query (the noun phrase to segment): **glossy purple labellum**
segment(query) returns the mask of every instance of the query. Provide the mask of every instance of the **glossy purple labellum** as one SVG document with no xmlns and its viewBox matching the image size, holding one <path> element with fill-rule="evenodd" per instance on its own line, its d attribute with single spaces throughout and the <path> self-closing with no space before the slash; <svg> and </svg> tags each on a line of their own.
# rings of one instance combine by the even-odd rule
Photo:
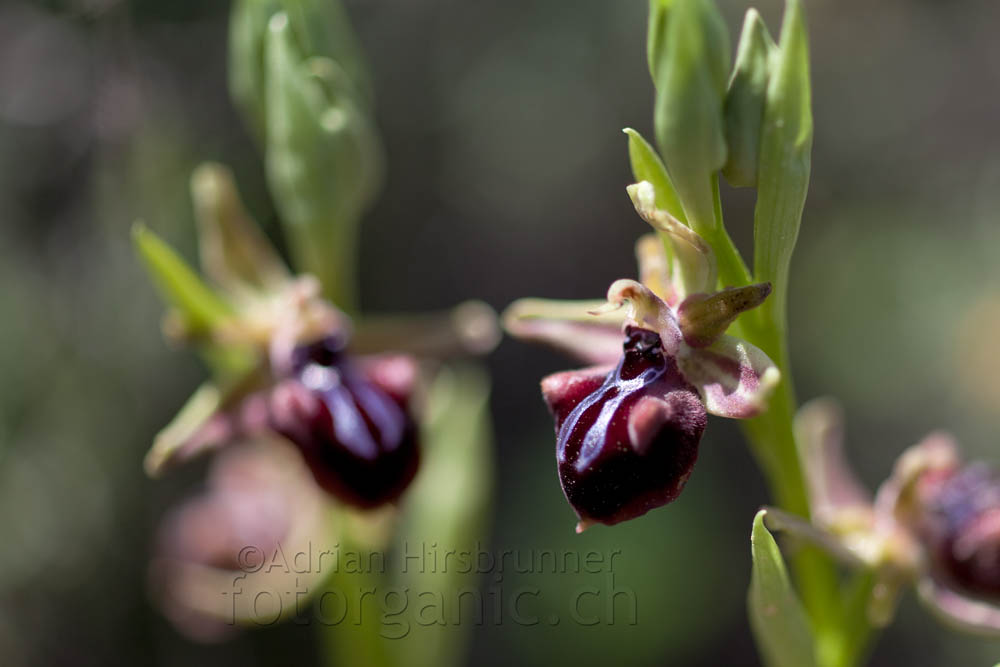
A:
<svg viewBox="0 0 1000 667">
<path fill-rule="evenodd" d="M 378 382 L 376 374 L 365 372 L 345 354 L 343 340 L 328 338 L 314 344 L 296 349 L 292 361 L 293 378 L 278 385 L 273 400 L 277 407 L 271 411 L 272 427 L 297 445 L 320 487 L 345 502 L 363 508 L 371 508 L 397 499 L 412 480 L 417 470 L 419 455 L 415 425 L 407 413 L 406 396 Z"/>
<path fill-rule="evenodd" d="M 922 480 L 921 496 L 927 512 L 922 528 L 923 538 L 930 548 L 934 568 L 938 577 L 944 578 L 970 594 L 1000 601 L 1000 474 L 984 465 L 974 464 L 937 479 Z"/>
<path fill-rule="evenodd" d="M 628 326 L 621 360 L 611 372 L 577 371 L 552 375 L 543 382 L 543 393 L 556 420 L 558 468 L 564 494 L 581 519 L 580 530 L 593 521 L 610 525 L 636 517 L 674 500 L 681 491 L 696 461 L 698 445 L 707 422 L 706 411 L 697 393 L 679 372 L 675 359 L 665 354 L 658 333 Z"/>
</svg>

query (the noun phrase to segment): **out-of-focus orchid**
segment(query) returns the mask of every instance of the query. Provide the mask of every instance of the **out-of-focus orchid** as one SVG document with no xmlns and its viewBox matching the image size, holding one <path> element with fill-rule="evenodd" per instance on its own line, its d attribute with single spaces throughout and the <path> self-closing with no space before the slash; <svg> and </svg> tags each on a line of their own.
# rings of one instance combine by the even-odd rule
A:
<svg viewBox="0 0 1000 667">
<path fill-rule="evenodd" d="M 822 398 L 803 406 L 796 419 L 796 429 L 813 508 L 813 523 L 769 508 L 764 519 L 768 526 L 817 544 L 852 566 L 870 570 L 876 578 L 868 605 L 869 622 L 880 627 L 890 622 L 901 590 L 914 583 L 924 604 L 943 620 L 968 631 L 1000 635 L 1000 476 L 984 465 L 963 463 L 954 440 L 946 433 L 934 432 L 899 456 L 892 473 L 872 497 L 858 481 L 843 454 L 842 415 L 835 402 Z"/>
<path fill-rule="evenodd" d="M 197 347 L 213 377 L 194 393 L 177 417 L 157 435 L 144 463 L 153 477 L 176 465 L 209 452 L 222 451 L 206 495 L 171 515 L 162 533 L 152 579 L 164 611 L 184 633 L 201 640 L 223 639 L 235 624 L 274 623 L 288 615 L 287 607 L 277 614 L 246 607 L 255 589 L 316 591 L 328 573 L 306 572 L 316 581 L 276 583 L 238 560 L 245 547 L 269 557 L 277 549 L 295 549 L 297 541 L 329 537 L 336 503 L 363 510 L 395 505 L 417 474 L 420 457 L 419 433 L 426 420 L 421 397 L 444 359 L 489 351 L 499 338 L 495 315 L 487 305 L 470 301 L 444 313 L 352 319 L 321 296 L 319 282 L 310 275 L 294 276 L 243 208 L 229 172 L 218 165 L 200 166 L 192 180 L 202 268 L 208 284 L 153 232 L 137 226 L 134 238 L 138 252 L 170 307 L 163 325 L 168 338 Z"/>
<path fill-rule="evenodd" d="M 192 185 L 200 229 L 203 270 L 219 288 L 218 292 L 206 284 L 149 231 L 139 230 L 135 242 L 175 311 L 167 321 L 169 334 L 198 344 L 211 362 L 216 350 L 237 351 L 240 361 L 217 369 L 216 380 L 199 389 L 174 421 L 158 435 L 146 460 L 147 471 L 154 476 L 169 466 L 242 439 L 281 435 L 297 446 L 320 486 L 344 503 L 368 509 L 397 499 L 415 474 L 419 457 L 411 396 L 420 378 L 418 359 L 410 354 L 410 327 L 405 317 L 393 317 L 392 335 L 375 322 L 379 343 L 392 346 L 378 351 L 368 344 L 365 355 L 353 354 L 351 343 L 356 334 L 351 319 L 320 296 L 319 285 L 311 276 L 292 277 L 260 231 L 243 211 L 228 171 L 208 164 L 196 171 Z M 423 316 L 415 322 L 414 352 L 440 357 L 445 353 L 476 352 L 491 348 L 498 338 L 491 311 L 481 304 L 469 303 L 441 316 Z M 202 293 L 201 302 L 220 306 L 193 308 L 190 292 Z M 424 349 L 428 336 L 439 341 L 437 350 Z M 178 279 L 178 265 L 186 271 L 182 281 Z M 357 338 L 365 337 L 363 322 Z"/>
<path fill-rule="evenodd" d="M 595 522 L 613 524 L 630 519 L 675 499 L 693 468 L 707 413 L 734 418 L 750 418 L 765 409 L 767 396 L 780 379 L 778 369 L 760 349 L 724 333 L 740 314 L 761 304 L 771 291 L 768 283 L 717 289 L 716 261 L 712 249 L 699 235 L 656 205 L 656 190 L 646 180 L 627 188 L 637 212 L 660 234 L 641 237 L 636 246 L 640 280 L 619 280 L 610 285 L 605 302 L 564 302 L 525 298 L 512 304 L 503 317 L 508 332 L 520 338 L 548 343 L 596 366 L 552 375 L 542 381 L 542 393 L 556 421 L 558 466 L 563 490 L 579 517 L 578 531 Z"/>
<path fill-rule="evenodd" d="M 335 540 L 324 494 L 309 481 L 309 473 L 291 446 L 281 441 L 248 440 L 222 453 L 213 463 L 206 492 L 171 510 L 160 529 L 150 572 L 152 590 L 165 613 L 179 630 L 197 641 L 218 641 L 229 637 L 240 624 L 270 624 L 291 613 L 303 613 L 307 599 L 325 573 L 316 567 L 299 573 L 265 565 L 273 558 L 294 558 L 297 553 L 308 553 L 312 542 Z M 275 605 L 271 595 L 258 595 L 276 590 L 302 591 L 295 599 L 299 607 Z"/>
</svg>

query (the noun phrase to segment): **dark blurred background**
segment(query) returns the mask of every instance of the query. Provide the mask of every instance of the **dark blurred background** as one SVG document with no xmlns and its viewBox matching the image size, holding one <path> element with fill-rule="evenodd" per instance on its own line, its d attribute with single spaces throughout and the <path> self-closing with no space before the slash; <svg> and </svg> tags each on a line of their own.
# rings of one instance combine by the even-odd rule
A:
<svg viewBox="0 0 1000 667">
<path fill-rule="evenodd" d="M 317 651 L 311 629 L 289 626 L 242 636 L 227 644 L 202 648 L 181 638 L 148 601 L 145 571 L 157 523 L 167 507 L 199 486 L 203 465 L 152 483 L 140 469 L 145 448 L 202 377 L 194 357 L 168 349 L 159 335 L 160 304 L 132 255 L 127 229 L 139 216 L 194 258 L 188 175 L 197 162 L 212 158 L 232 165 L 253 211 L 275 231 L 260 161 L 229 103 L 225 85 L 226 1 L 85 0 L 4 2 L 0 9 L 0 664 L 268 665 L 315 662 Z M 847 407 L 849 453 L 870 485 L 885 477 L 896 454 L 934 427 L 955 431 L 970 455 L 997 462 L 995 433 L 1000 419 L 1000 264 L 1000 39 L 1000 4 L 993 0 L 812 0 L 806 3 L 812 42 L 816 131 L 811 191 L 793 271 L 791 314 L 795 377 L 801 398 L 832 393 Z M 645 68 L 645 1 L 501 2 L 351 0 L 347 4 L 376 75 L 378 118 L 388 152 L 388 182 L 362 230 L 363 305 L 370 312 L 440 308 L 475 295 L 500 308 L 519 296 L 596 298 L 614 278 L 633 276 L 632 243 L 645 230 L 623 191 L 629 180 L 624 125 L 651 135 L 652 87 Z M 675 505 L 619 527 L 572 534 L 574 518 L 556 483 L 551 425 L 536 388 L 541 375 L 570 365 L 554 354 L 506 340 L 492 358 L 498 477 L 494 549 L 621 549 L 616 582 L 637 591 L 638 623 L 590 628 L 490 626 L 474 630 L 473 664 L 684 665 L 756 664 L 744 612 L 750 521 L 767 494 L 733 423 L 713 420 L 688 490 Z M 874 654 L 873 665 L 988 665 L 1000 658 L 1000 643 L 956 636 L 935 624 L 910 596 Z M 727 224 L 744 250 L 751 240 L 752 193 L 726 191 Z M 745 4 L 728 0 L 721 5 L 735 37 Z M 776 34 L 782 6 L 768 0 L 756 4 Z M 553 595 L 574 582 L 522 577 Z"/>
</svg>

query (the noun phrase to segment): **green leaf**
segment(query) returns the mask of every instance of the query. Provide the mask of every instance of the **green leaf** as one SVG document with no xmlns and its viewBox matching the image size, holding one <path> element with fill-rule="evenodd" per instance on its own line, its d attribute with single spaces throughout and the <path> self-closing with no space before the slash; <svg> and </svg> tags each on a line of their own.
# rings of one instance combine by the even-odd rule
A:
<svg viewBox="0 0 1000 667">
<path fill-rule="evenodd" d="M 132 240 L 137 253 L 156 287 L 166 302 L 176 309 L 187 330 L 192 333 L 204 333 L 234 315 L 231 306 L 202 281 L 195 271 L 166 243 L 142 223 L 137 221 L 132 229 Z"/>
<path fill-rule="evenodd" d="M 800 0 L 787 0 L 778 53 L 775 57 L 766 96 L 758 168 L 758 195 L 755 210 L 755 244 L 754 267 L 756 280 L 772 282 L 775 294 L 762 310 L 776 323 L 782 332 L 785 328 L 785 309 L 789 266 L 797 238 L 809 180 L 813 127 L 811 105 L 808 44 L 805 24 Z"/>
<path fill-rule="evenodd" d="M 350 78 L 338 63 L 328 58 L 305 58 L 286 15 L 278 13 L 270 22 L 266 52 L 267 74 L 267 115 L 266 162 L 268 181 L 299 271 L 312 273 L 318 277 L 328 298 L 344 309 L 352 310 L 355 304 L 355 270 L 357 225 L 361 215 L 371 203 L 381 182 L 381 146 L 374 126 L 366 111 L 358 105 Z"/>
<path fill-rule="evenodd" d="M 623 132 L 628 136 L 628 149 L 632 173 L 635 182 L 647 181 L 653 184 L 656 192 L 656 207 L 669 213 L 682 222 L 687 222 L 680 201 L 662 160 L 649 143 L 635 130 L 631 128 L 624 128 Z"/>
<path fill-rule="evenodd" d="M 785 564 L 775 540 L 764 524 L 765 510 L 761 510 L 755 517 L 751 536 L 752 572 L 748 600 L 749 617 L 759 651 L 768 667 L 815 667 L 816 661 L 813 636 L 803 608 L 791 585 Z"/>
<path fill-rule="evenodd" d="M 727 152 L 723 108 L 729 65 L 729 42 L 725 24 L 711 0 L 673 0 L 666 22 L 665 37 L 659 40 L 653 68 L 657 90 L 654 116 L 657 142 L 671 179 L 683 206 L 687 221 L 696 232 L 713 238 L 721 223 L 717 218 L 715 207 L 716 175 L 726 161 Z M 650 20 L 660 20 L 654 11 Z"/>
<path fill-rule="evenodd" d="M 729 183 L 735 186 L 754 186 L 757 182 L 758 157 L 765 102 L 772 58 L 777 49 L 766 27 L 757 11 L 752 8 L 747 11 L 737 51 L 736 61 L 725 100 L 724 108 L 728 157 L 722 172 Z"/>
</svg>

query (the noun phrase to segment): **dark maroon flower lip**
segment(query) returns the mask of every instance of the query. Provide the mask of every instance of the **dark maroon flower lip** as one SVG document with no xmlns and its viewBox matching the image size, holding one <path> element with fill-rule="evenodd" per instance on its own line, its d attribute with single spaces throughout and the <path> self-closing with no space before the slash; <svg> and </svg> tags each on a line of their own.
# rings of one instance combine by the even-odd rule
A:
<svg viewBox="0 0 1000 667">
<path fill-rule="evenodd" d="M 554 375 L 543 382 L 543 390 L 557 423 L 557 463 L 563 491 L 582 521 L 578 530 L 595 521 L 610 525 L 636 517 L 673 500 L 679 495 L 697 458 L 697 448 L 707 420 L 705 409 L 694 389 L 684 381 L 673 358 L 665 354 L 658 333 L 637 327 L 627 327 L 620 363 L 609 372 L 584 371 Z"/>
<path fill-rule="evenodd" d="M 372 508 L 398 499 L 415 475 L 419 460 L 416 426 L 408 413 L 407 397 L 398 395 L 399 387 L 382 388 L 377 383 L 383 376 L 376 365 L 362 370 L 345 352 L 345 341 L 338 338 L 328 338 L 293 350 L 292 376 L 278 385 L 272 396 L 271 427 L 293 442 L 300 450 L 318 484 L 327 491 L 344 502 L 363 508 Z"/>
</svg>

